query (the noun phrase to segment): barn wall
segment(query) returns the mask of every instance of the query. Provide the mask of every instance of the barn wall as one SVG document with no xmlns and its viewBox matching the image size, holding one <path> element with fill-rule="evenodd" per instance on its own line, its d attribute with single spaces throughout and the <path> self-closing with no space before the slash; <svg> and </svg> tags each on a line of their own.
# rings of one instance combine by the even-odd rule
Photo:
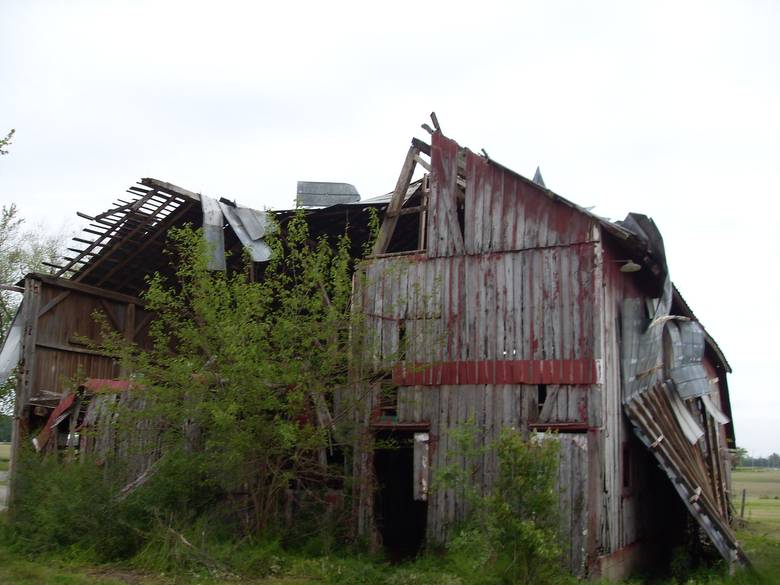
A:
<svg viewBox="0 0 780 585">
<path fill-rule="evenodd" d="M 378 424 L 430 429 L 430 481 L 443 466 L 454 464 L 467 468 L 470 464 L 455 455 L 456 447 L 453 431 L 470 421 L 477 425 L 479 445 L 487 448 L 473 470 L 477 483 L 488 489 L 496 473 L 496 456 L 489 447 L 506 426 L 524 431 L 559 427 L 560 463 L 557 481 L 567 561 L 575 573 L 584 575 L 591 538 L 588 523 L 591 491 L 600 475 L 591 476 L 592 461 L 599 456 L 592 436 L 602 421 L 602 359 L 599 270 L 600 231 L 590 217 L 552 200 L 546 191 L 467 151 L 460 151 L 455 143 L 434 134 L 428 220 L 428 247 L 424 253 L 373 258 L 355 278 L 355 308 L 364 320 L 363 356 L 375 371 L 386 371 L 397 387 L 397 413 L 385 421 L 378 391 L 357 390 L 370 400 L 356 411 L 359 423 L 367 429 Z M 428 501 L 428 540 L 441 543 L 467 512 L 462 490 L 434 489 Z M 369 533 L 372 520 L 370 437 L 364 434 L 357 443 L 356 464 L 359 531 Z M 461 223 L 458 219 L 457 168 L 467 175 Z"/>
<path fill-rule="evenodd" d="M 51 407 L 86 378 L 111 379 L 121 376 L 121 370 L 115 359 L 96 350 L 92 344 L 99 343 L 101 336 L 100 326 L 93 316 L 97 313 L 102 313 L 111 327 L 142 346 L 148 343 L 148 323 L 151 316 L 131 297 L 47 276 L 28 276 L 25 281 L 25 334 L 23 338 L 21 369 L 18 384 L 17 414 L 21 425 L 14 437 L 14 453 L 18 451 L 19 445 L 26 435 L 44 423 L 48 414 L 37 416 L 33 407 L 41 405 Z M 83 453 L 93 452 L 95 447 L 100 445 L 102 450 L 110 431 L 107 424 L 102 438 L 92 438 L 83 433 Z M 109 418 L 114 415 L 99 405 L 115 399 L 115 395 L 100 395 L 94 399 L 88 410 L 94 419 L 101 410 Z"/>
<path fill-rule="evenodd" d="M 595 523 L 598 528 L 591 550 L 600 558 L 601 567 L 596 569 L 606 575 L 606 567 L 622 566 L 622 570 L 635 569 L 635 563 L 657 552 L 651 544 L 664 529 L 658 518 L 647 514 L 647 510 L 659 508 L 661 502 L 673 506 L 680 502 L 664 500 L 671 494 L 676 498 L 666 477 L 660 477 L 655 471 L 657 464 L 637 440 L 622 407 L 622 373 L 629 365 L 621 362 L 621 309 L 624 299 L 645 299 L 639 274 L 621 273 L 619 269 L 626 254 L 606 242 L 603 249 L 603 272 L 604 278 L 602 304 L 603 326 L 604 384 L 602 413 L 604 417 L 603 429 L 597 433 L 598 448 L 601 452 L 601 469 L 603 490 L 598 491 L 599 504 L 594 500 L 592 505 L 601 511 Z M 726 427 L 718 424 L 704 412 L 698 399 L 688 403 L 689 410 L 707 433 L 700 443 L 707 455 L 713 481 L 720 483 L 725 487 L 730 485 Z M 716 404 L 721 405 L 719 370 L 708 351 L 705 355 L 704 365 L 713 385 L 712 399 Z M 674 514 L 686 514 L 685 510 L 678 506 L 673 509 Z"/>
<path fill-rule="evenodd" d="M 90 347 L 90 343 L 98 343 L 101 337 L 100 325 L 94 318 L 95 313 L 102 313 L 110 326 L 142 344 L 147 342 L 147 313 L 137 305 L 129 308 L 130 304 L 107 292 L 105 298 L 97 291 L 85 288 L 81 290 L 58 284 L 55 280 L 43 281 L 30 278 L 30 296 L 35 297 L 30 306 L 36 305 L 29 317 L 30 327 L 35 330 L 35 335 L 26 339 L 27 350 L 25 368 L 27 375 L 25 381 L 28 387 L 26 395 L 29 400 L 50 399 L 60 397 L 77 374 L 84 378 L 116 378 L 119 374 L 119 369 L 114 359 L 104 355 Z"/>
<path fill-rule="evenodd" d="M 596 265 L 596 243 L 557 248 L 538 249 L 474 256 L 459 256 L 427 260 L 419 255 L 376 259 L 367 266 L 360 284 L 359 301 L 376 359 L 382 364 L 391 365 L 399 361 L 427 363 L 434 362 L 529 360 L 597 360 L 594 274 Z M 582 376 L 582 372 L 561 372 L 555 377 Z"/>
<path fill-rule="evenodd" d="M 641 538 L 643 525 L 642 506 L 647 498 L 644 469 L 639 463 L 644 460 L 622 407 L 621 321 L 620 314 L 623 299 L 642 297 L 633 274 L 619 272 L 624 256 L 608 245 L 603 248 L 603 272 L 604 278 L 602 307 L 605 381 L 602 397 L 603 428 L 598 437 L 602 459 L 603 489 L 601 493 L 601 513 L 598 521 L 595 548 L 603 555 L 608 555 L 629 546 Z"/>
<path fill-rule="evenodd" d="M 729 437 L 727 425 L 714 425 L 717 430 L 713 436 L 713 445 L 719 461 L 720 480 L 724 486 L 724 491 L 731 493 L 732 486 L 731 479 L 731 459 Z M 725 369 L 710 352 L 705 352 L 703 363 L 708 376 L 712 383 L 712 392 L 711 397 L 714 403 L 720 407 L 726 415 L 728 400 L 725 390 L 725 379 L 726 373 Z"/>
<path fill-rule="evenodd" d="M 437 133 L 432 136 L 431 155 L 432 173 L 427 226 L 428 234 L 427 257 L 437 257 L 461 254 L 477 254 L 569 245 L 593 241 L 594 219 L 568 204 L 553 200 L 555 196 L 547 190 L 491 161 L 466 149 L 462 149 L 452 140 Z M 459 227 L 457 215 L 458 201 L 465 198 L 463 229 Z M 465 193 L 461 193 L 457 178 L 458 172 L 465 177 Z"/>
</svg>

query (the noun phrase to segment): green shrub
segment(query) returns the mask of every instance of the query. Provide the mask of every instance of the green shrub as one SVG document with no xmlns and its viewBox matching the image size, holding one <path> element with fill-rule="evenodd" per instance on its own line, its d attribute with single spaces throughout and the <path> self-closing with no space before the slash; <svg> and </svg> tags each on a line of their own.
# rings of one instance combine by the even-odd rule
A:
<svg viewBox="0 0 780 585">
<path fill-rule="evenodd" d="M 135 531 L 128 528 L 130 507 L 114 500 L 115 487 L 103 468 L 89 461 L 79 463 L 62 461 L 55 457 L 41 458 L 34 453 L 24 452 L 21 456 L 15 485 L 16 493 L 13 514 L 10 519 L 10 537 L 17 548 L 31 554 L 55 551 L 68 551 L 74 555 L 81 555 L 104 561 L 127 557 L 137 550 L 139 538 Z"/>
<path fill-rule="evenodd" d="M 465 425 L 452 434 L 457 446 L 455 455 L 466 460 L 466 466 L 452 465 L 440 471 L 434 482 L 435 489 L 447 486 L 456 486 L 462 489 L 470 503 L 472 511 L 471 518 L 447 546 L 447 555 L 455 572 L 468 583 L 483 584 L 503 583 L 540 584 L 559 582 L 568 578 L 561 566 L 561 549 L 558 543 L 557 498 L 554 490 L 558 445 L 557 441 L 537 438 L 529 440 L 513 429 L 504 429 L 496 442 L 486 448 L 478 447 L 477 430 L 473 425 Z M 472 484 L 473 468 L 479 457 L 489 449 L 495 449 L 498 461 L 497 477 L 489 493 L 482 495 L 481 486 Z"/>
</svg>

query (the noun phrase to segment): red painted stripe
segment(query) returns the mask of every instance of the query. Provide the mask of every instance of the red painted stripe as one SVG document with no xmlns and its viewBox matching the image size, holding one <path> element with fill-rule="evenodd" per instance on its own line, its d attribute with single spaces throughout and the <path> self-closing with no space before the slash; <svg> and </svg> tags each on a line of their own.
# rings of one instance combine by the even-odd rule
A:
<svg viewBox="0 0 780 585">
<path fill-rule="evenodd" d="M 577 359 L 573 360 L 499 360 L 453 361 L 430 364 L 413 364 L 409 363 L 396 365 L 393 369 L 393 382 L 404 386 L 417 385 L 436 386 L 441 384 L 454 385 L 497 384 L 593 384 L 597 383 L 595 361 L 590 359 Z"/>
</svg>

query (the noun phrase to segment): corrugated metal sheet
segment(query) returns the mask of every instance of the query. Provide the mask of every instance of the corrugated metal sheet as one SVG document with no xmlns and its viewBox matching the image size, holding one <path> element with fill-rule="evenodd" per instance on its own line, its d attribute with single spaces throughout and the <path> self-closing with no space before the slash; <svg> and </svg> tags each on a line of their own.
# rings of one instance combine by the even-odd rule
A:
<svg viewBox="0 0 780 585">
<path fill-rule="evenodd" d="M 719 412 L 711 413 L 700 397 L 709 395 L 713 388 L 702 362 L 704 350 L 704 331 L 698 324 L 671 316 L 672 286 L 667 276 L 663 298 L 643 303 L 630 298 L 623 302 L 623 323 L 625 392 L 623 402 L 636 434 L 652 453 L 671 481 L 686 506 L 727 562 L 749 563 L 730 526 L 728 491 L 727 487 L 729 458 L 723 447 L 725 417 Z M 664 339 L 669 339 L 669 350 L 664 351 Z"/>
</svg>

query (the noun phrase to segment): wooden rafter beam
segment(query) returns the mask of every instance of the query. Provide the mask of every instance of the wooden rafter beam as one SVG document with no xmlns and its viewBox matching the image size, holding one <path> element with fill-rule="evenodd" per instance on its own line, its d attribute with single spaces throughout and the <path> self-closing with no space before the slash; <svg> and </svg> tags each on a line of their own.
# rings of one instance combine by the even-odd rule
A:
<svg viewBox="0 0 780 585">
<path fill-rule="evenodd" d="M 420 155 L 420 150 L 413 144 L 409 148 L 400 174 L 385 216 L 379 231 L 373 250 L 373 255 L 382 254 L 386 252 L 396 227 L 398 220 L 399 213 L 404 203 L 405 197 L 411 181 L 417 163 L 416 158 Z"/>
<path fill-rule="evenodd" d="M 144 305 L 143 301 L 137 297 L 131 295 L 127 295 L 107 290 L 78 282 L 65 278 L 59 278 L 54 276 L 37 273 L 33 273 L 28 276 L 29 279 L 36 280 L 57 287 L 84 293 L 89 295 L 125 303 L 133 303 L 142 306 Z"/>
<path fill-rule="evenodd" d="M 129 230 L 119 238 L 112 243 L 109 249 L 102 252 L 100 256 L 96 260 L 79 272 L 76 278 L 81 280 L 91 273 L 105 261 L 106 257 L 116 250 L 121 244 L 124 239 L 131 238 L 139 233 L 146 227 L 150 225 L 156 217 L 153 213 L 141 219 L 137 220 L 137 225 Z M 158 212 L 168 205 L 169 199 L 164 202 L 159 204 L 155 211 Z"/>
<path fill-rule="evenodd" d="M 109 272 L 99 279 L 98 284 L 102 284 L 113 276 L 120 268 L 131 261 L 159 239 L 162 234 L 171 226 L 190 210 L 192 204 L 182 204 L 176 211 L 170 214 L 156 227 L 156 231 L 151 235 L 146 237 L 144 242 L 132 252 L 122 259 L 122 263 L 112 268 Z"/>
</svg>

